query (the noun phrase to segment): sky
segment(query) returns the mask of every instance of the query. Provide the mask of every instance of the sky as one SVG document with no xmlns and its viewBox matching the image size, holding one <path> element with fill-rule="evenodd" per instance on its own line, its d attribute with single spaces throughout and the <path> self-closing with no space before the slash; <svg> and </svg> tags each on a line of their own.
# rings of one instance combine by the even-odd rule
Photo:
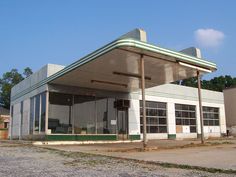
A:
<svg viewBox="0 0 236 177">
<path fill-rule="evenodd" d="M 236 13 L 235 9 L 236 5 L 236 0 L 200 0 L 196 1 L 176 0 L 99 0 L 22 0 L 0 0 L 0 75 L 15 68 L 22 72 L 24 68 L 29 67 L 36 71 L 48 63 L 68 65 L 93 51 L 114 40 L 123 34 L 130 31 L 135 28 L 142 28 L 147 32 L 148 42 L 163 47 L 178 51 L 185 48 L 193 46 L 200 48 L 204 58 L 217 64 L 219 70 L 206 76 L 207 79 L 217 76 L 224 75 L 230 75 L 236 78 Z"/>
</svg>

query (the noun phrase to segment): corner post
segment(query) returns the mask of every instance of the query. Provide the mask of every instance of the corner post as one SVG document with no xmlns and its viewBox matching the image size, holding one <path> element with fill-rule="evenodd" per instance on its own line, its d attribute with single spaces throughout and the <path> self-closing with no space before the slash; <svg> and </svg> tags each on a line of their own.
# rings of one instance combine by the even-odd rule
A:
<svg viewBox="0 0 236 177">
<path fill-rule="evenodd" d="M 47 90 L 46 93 L 46 103 L 45 118 L 45 133 L 47 136 L 48 132 L 48 119 L 49 105 L 49 90 Z"/>
<path fill-rule="evenodd" d="M 145 150 L 147 146 L 147 137 L 146 122 L 146 107 L 145 92 L 145 77 L 144 62 L 144 57 L 142 54 L 140 60 L 141 77 L 141 84 L 142 98 L 142 102 L 143 118 L 143 149 Z"/>
<path fill-rule="evenodd" d="M 199 71 L 197 71 L 197 75 L 198 87 L 198 94 L 199 106 L 200 118 L 201 134 L 201 143 L 204 144 L 204 129 L 203 125 L 204 127 L 203 119 L 203 115 L 202 104 L 201 89 L 201 80 Z"/>
</svg>

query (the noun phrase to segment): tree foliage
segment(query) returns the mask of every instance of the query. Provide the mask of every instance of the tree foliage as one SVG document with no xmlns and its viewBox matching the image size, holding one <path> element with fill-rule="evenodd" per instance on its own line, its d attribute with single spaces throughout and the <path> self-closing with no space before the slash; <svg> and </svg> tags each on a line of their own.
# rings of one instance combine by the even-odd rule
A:
<svg viewBox="0 0 236 177">
<path fill-rule="evenodd" d="M 209 80 L 202 80 L 202 88 L 205 89 L 209 90 L 218 91 L 222 92 L 225 88 L 230 88 L 228 87 L 236 86 L 236 78 L 234 77 L 228 76 L 230 75 L 227 75 L 223 76 L 215 77 Z M 197 78 L 195 77 L 193 78 L 191 78 L 175 82 L 173 83 L 176 84 L 185 86 L 196 87 L 197 87 Z"/>
<path fill-rule="evenodd" d="M 25 67 L 23 74 L 19 73 L 17 69 L 13 69 L 10 71 L 3 74 L 2 78 L 0 78 L 0 94 L 1 100 L 3 107 L 7 108 L 8 110 L 10 107 L 10 100 L 11 88 L 17 84 L 25 78 L 32 74 L 32 70 L 28 67 L 26 69 Z"/>
<path fill-rule="evenodd" d="M 32 71 L 31 68 L 27 67 L 26 67 L 24 70 L 23 74 L 26 78 L 30 76 L 30 75 L 34 73 Z"/>
</svg>

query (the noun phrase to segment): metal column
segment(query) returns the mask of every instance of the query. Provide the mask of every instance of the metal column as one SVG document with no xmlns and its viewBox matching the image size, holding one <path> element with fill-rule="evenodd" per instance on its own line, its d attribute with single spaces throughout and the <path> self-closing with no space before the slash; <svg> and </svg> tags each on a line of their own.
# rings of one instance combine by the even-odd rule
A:
<svg viewBox="0 0 236 177">
<path fill-rule="evenodd" d="M 204 127 L 203 122 L 203 115 L 202 104 L 201 89 L 201 80 L 199 71 L 197 71 L 198 88 L 198 94 L 199 104 L 200 118 L 201 132 L 201 143 L 204 144 L 204 130 L 203 125 Z"/>
<path fill-rule="evenodd" d="M 145 92 L 145 78 L 144 63 L 144 57 L 142 54 L 140 60 L 141 77 L 141 82 L 142 98 L 142 102 L 143 118 L 143 147 L 144 151 L 147 146 L 147 137 L 146 122 L 146 107 Z"/>
</svg>

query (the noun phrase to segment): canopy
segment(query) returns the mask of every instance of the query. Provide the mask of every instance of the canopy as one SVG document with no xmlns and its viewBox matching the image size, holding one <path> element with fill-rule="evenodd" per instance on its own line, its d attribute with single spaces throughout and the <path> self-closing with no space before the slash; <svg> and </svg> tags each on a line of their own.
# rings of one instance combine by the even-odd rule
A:
<svg viewBox="0 0 236 177">
<path fill-rule="evenodd" d="M 143 57 L 145 69 L 145 87 L 148 88 L 175 81 L 197 76 L 197 69 L 202 74 L 216 70 L 216 65 L 203 59 L 159 47 L 131 38 L 126 38 L 124 39 L 119 39 L 99 49 L 83 58 L 68 66 L 48 78 L 47 82 L 50 83 L 64 85 L 107 90 L 112 91 L 118 91 L 129 92 L 136 91 L 141 88 L 140 62 L 140 58 Z"/>
</svg>

